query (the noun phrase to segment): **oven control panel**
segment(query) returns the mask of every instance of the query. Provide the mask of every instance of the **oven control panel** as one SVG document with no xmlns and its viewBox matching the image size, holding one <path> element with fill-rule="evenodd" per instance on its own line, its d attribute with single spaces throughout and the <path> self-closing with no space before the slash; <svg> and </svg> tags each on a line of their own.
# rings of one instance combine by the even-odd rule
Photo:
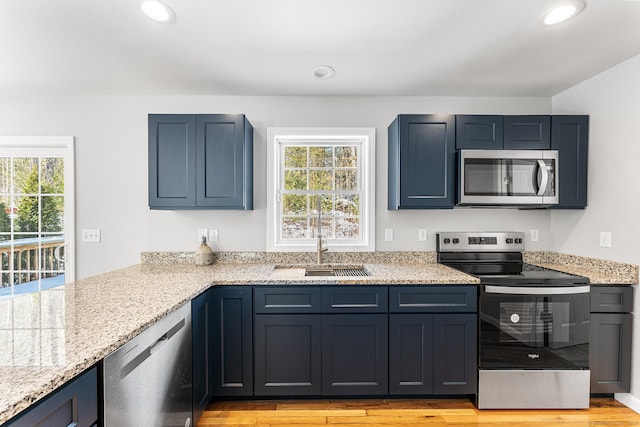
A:
<svg viewBox="0 0 640 427">
<path fill-rule="evenodd" d="M 455 251 L 474 252 L 521 252 L 525 249 L 523 232 L 441 232 L 436 234 L 436 251 L 441 252 Z"/>
</svg>

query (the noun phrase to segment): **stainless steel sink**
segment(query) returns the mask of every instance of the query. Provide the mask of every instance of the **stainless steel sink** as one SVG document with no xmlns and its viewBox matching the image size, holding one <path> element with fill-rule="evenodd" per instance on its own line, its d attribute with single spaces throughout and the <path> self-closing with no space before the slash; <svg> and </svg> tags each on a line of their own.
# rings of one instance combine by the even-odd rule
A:
<svg viewBox="0 0 640 427">
<path fill-rule="evenodd" d="M 272 275 L 272 277 L 283 279 L 292 279 L 304 277 L 316 277 L 320 278 L 325 277 L 364 277 L 369 276 L 368 271 L 361 265 L 290 265 L 286 266 L 276 266 Z"/>
<path fill-rule="evenodd" d="M 368 272 L 362 267 L 357 267 L 353 268 L 305 268 L 305 276 L 310 277 L 338 276 L 339 277 L 353 277 L 368 276 Z"/>
</svg>

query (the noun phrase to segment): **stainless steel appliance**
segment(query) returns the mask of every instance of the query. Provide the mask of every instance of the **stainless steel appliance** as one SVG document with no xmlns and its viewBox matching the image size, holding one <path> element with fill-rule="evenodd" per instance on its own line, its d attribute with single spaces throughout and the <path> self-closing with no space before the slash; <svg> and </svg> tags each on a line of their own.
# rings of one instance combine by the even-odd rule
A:
<svg viewBox="0 0 640 427">
<path fill-rule="evenodd" d="M 104 363 L 104 426 L 109 427 L 138 427 L 142 426 L 165 427 L 190 427 L 192 416 L 192 364 L 191 329 L 191 304 L 186 304 L 161 319 L 145 331 L 105 358 Z"/>
<path fill-rule="evenodd" d="M 437 248 L 438 262 L 480 278 L 479 295 L 479 353 L 478 364 L 479 368 L 477 404 L 479 408 L 587 408 L 589 404 L 590 385 L 589 356 L 590 288 L 588 278 L 530 265 L 523 262 L 524 234 L 519 232 L 481 233 L 437 233 Z"/>
<path fill-rule="evenodd" d="M 463 206 L 547 206 L 559 203 L 558 150 L 460 150 L 458 154 L 458 170 L 459 174 L 458 205 Z"/>
</svg>

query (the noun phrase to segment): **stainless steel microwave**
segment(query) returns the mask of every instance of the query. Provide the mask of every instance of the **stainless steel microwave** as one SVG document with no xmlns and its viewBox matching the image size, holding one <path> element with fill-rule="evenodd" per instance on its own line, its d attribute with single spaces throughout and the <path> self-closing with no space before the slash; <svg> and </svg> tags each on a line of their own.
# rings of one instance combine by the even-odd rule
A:
<svg viewBox="0 0 640 427">
<path fill-rule="evenodd" d="M 458 206 L 500 206 L 523 207 L 546 206 L 558 204 L 559 200 L 558 150 L 459 150 L 458 155 L 458 171 L 459 175 L 458 200 Z"/>
</svg>

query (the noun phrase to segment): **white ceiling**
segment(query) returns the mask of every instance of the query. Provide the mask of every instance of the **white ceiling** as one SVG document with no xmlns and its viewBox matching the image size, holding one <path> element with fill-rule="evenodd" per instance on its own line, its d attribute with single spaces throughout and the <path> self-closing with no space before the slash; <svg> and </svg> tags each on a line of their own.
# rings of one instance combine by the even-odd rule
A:
<svg viewBox="0 0 640 427">
<path fill-rule="evenodd" d="M 176 23 L 166 25 L 152 22 L 139 11 L 139 0 L 0 0 L 0 94 L 159 94 L 208 95 L 383 95 L 552 96 L 640 52 L 640 0 L 588 0 L 585 10 L 573 20 L 555 27 L 543 27 L 539 21 L 544 12 L 561 0 L 164 0 L 176 12 Z M 328 80 L 313 79 L 311 69 L 321 63 L 335 67 L 336 76 Z"/>
</svg>

